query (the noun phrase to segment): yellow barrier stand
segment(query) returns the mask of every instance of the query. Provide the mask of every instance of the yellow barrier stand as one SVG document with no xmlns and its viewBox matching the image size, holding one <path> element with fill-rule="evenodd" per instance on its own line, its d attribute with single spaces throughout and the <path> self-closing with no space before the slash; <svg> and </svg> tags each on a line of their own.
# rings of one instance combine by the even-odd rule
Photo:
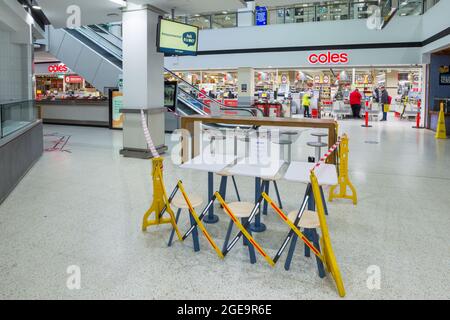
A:
<svg viewBox="0 0 450 320">
<path fill-rule="evenodd" d="M 438 139 L 447 139 L 446 129 L 445 118 L 444 108 L 444 104 L 442 101 L 440 105 L 440 109 L 437 127 L 435 138 Z"/>
<path fill-rule="evenodd" d="M 324 258 L 324 263 L 327 270 L 333 277 L 335 281 L 338 292 L 341 297 L 345 297 L 345 290 L 343 282 L 337 262 L 332 248 L 325 216 L 325 212 L 321 194 L 320 189 L 317 178 L 312 171 L 310 176 L 316 207 L 317 212 L 319 219 L 322 236 L 320 239 L 320 245 L 322 249 Z"/>
<path fill-rule="evenodd" d="M 177 226 L 175 216 L 173 211 L 170 206 L 169 200 L 167 196 L 163 178 L 163 157 L 152 158 L 152 169 L 153 191 L 153 200 L 152 204 L 150 208 L 145 214 L 143 220 L 142 227 L 142 231 L 146 231 L 149 226 L 159 225 L 164 224 L 171 224 L 175 231 L 180 241 L 182 241 L 182 237 Z M 166 218 L 161 217 L 161 212 L 165 211 L 168 213 L 170 217 Z M 149 220 L 149 216 L 153 213 L 155 214 L 155 220 Z"/>
<path fill-rule="evenodd" d="M 349 178 L 348 169 L 348 162 L 349 148 L 348 144 L 349 140 L 347 135 L 345 134 L 342 139 L 339 149 L 339 170 L 338 185 L 330 187 L 329 201 L 331 202 L 335 199 L 348 199 L 352 200 L 355 205 L 357 204 L 357 193 L 355 188 L 351 182 Z M 347 188 L 350 188 L 351 192 L 351 195 L 347 195 Z M 339 188 L 339 193 L 334 192 L 338 186 Z"/>
<path fill-rule="evenodd" d="M 194 219 L 197 225 L 200 229 L 210 244 L 216 252 L 219 257 L 223 260 L 224 256 L 222 252 L 218 247 L 204 226 L 192 205 L 186 193 L 182 183 L 183 182 L 179 181 L 178 184 L 179 189 L 181 192 L 189 208 L 190 213 Z"/>
<path fill-rule="evenodd" d="M 267 201 L 283 220 L 311 250 L 323 263 L 327 271 L 332 275 L 337 287 L 338 293 L 341 297 L 345 297 L 345 290 L 339 268 L 335 258 L 334 252 L 333 252 L 329 236 L 328 228 L 326 223 L 325 212 L 318 182 L 316 177 L 312 171 L 311 176 L 311 181 L 314 198 L 316 202 L 317 212 L 319 219 L 322 236 L 320 240 L 320 244 L 322 249 L 322 253 L 311 243 L 286 215 L 265 192 L 262 194 L 263 198 Z"/>
<path fill-rule="evenodd" d="M 275 265 L 274 261 L 271 258 L 254 239 L 248 232 L 245 228 L 239 221 L 232 212 L 224 200 L 221 196 L 220 193 L 216 192 L 215 195 L 217 199 L 223 207 L 225 212 L 227 213 L 234 223 L 239 229 L 242 233 L 247 239 L 254 247 L 264 259 L 268 262 L 270 266 L 274 267 Z"/>
</svg>

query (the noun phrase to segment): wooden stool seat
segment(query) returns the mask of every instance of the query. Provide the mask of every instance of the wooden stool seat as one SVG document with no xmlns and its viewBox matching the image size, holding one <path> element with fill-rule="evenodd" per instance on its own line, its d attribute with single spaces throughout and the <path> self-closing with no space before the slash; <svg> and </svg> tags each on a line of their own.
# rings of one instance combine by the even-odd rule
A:
<svg viewBox="0 0 450 320">
<path fill-rule="evenodd" d="M 298 227 L 308 229 L 313 229 L 320 228 L 320 223 L 317 212 L 308 210 L 305 210 L 299 223 L 298 222 Z M 295 223 L 295 219 L 298 213 L 298 211 L 293 211 L 288 214 L 289 221 L 290 220 Z"/>
<path fill-rule="evenodd" d="M 275 176 L 269 177 L 261 177 L 261 180 L 264 181 L 277 181 L 282 179 L 284 177 L 280 174 L 278 172 Z"/>
<path fill-rule="evenodd" d="M 182 194 L 178 193 L 173 199 L 171 203 L 174 207 L 181 209 L 189 209 L 189 208 Z M 203 200 L 202 197 L 196 194 L 189 194 L 188 196 L 191 203 L 194 208 L 201 206 L 203 204 Z"/>
<path fill-rule="evenodd" d="M 228 206 L 232 213 L 238 218 L 246 218 L 250 217 L 251 213 L 255 206 L 255 204 L 254 203 L 244 202 L 235 202 L 228 204 Z"/>
<path fill-rule="evenodd" d="M 222 170 L 224 171 L 217 172 L 217 175 L 222 176 L 229 177 L 233 175 L 227 170 Z"/>
</svg>

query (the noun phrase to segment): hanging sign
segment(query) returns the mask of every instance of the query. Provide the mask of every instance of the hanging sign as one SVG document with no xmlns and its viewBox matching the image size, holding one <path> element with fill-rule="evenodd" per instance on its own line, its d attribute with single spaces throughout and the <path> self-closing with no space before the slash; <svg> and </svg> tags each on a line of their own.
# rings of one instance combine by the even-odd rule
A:
<svg viewBox="0 0 450 320">
<path fill-rule="evenodd" d="M 255 15 L 256 25 L 259 26 L 263 26 L 267 25 L 268 18 L 268 14 L 267 7 L 260 6 L 256 6 L 255 11 Z"/>
</svg>

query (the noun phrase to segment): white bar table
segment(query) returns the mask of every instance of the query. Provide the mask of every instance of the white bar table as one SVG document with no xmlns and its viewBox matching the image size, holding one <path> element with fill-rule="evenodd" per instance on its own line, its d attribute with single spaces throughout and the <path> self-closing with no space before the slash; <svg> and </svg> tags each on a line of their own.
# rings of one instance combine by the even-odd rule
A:
<svg viewBox="0 0 450 320">
<path fill-rule="evenodd" d="M 308 185 L 311 183 L 310 180 L 311 169 L 315 166 L 315 163 L 303 162 L 291 162 L 283 178 L 288 181 L 303 183 Z M 332 186 L 338 184 L 338 179 L 336 167 L 335 165 L 322 163 L 320 166 L 315 169 L 315 174 L 317 178 L 320 188 L 321 194 L 325 209 L 327 216 L 328 212 L 322 186 Z M 308 195 L 310 195 L 310 200 L 308 203 L 308 209 L 315 212 L 315 203 L 314 198 L 312 193 Z M 305 197 L 307 196 L 305 193 Z"/>
<path fill-rule="evenodd" d="M 270 162 L 260 163 L 252 161 L 252 158 L 246 158 L 241 160 L 240 160 L 233 166 L 226 170 L 231 174 L 235 176 L 240 176 L 255 177 L 255 203 L 258 201 L 261 195 L 261 180 L 265 179 L 269 180 L 275 177 L 283 166 L 285 162 L 280 160 L 278 161 L 271 161 L 267 160 Z M 261 221 L 261 208 L 255 218 L 255 222 L 251 224 L 251 231 L 256 232 L 263 232 L 266 230 L 266 226 Z"/>
<path fill-rule="evenodd" d="M 236 161 L 236 156 L 232 155 L 218 154 L 211 155 L 210 153 L 206 153 L 190 160 L 179 166 L 183 169 L 188 169 L 208 172 L 208 202 L 213 196 L 215 191 L 214 188 L 214 174 L 222 171 L 231 164 Z M 214 214 L 214 206 L 211 206 L 208 212 L 208 214 L 203 220 L 205 223 L 212 224 L 219 222 L 219 217 Z"/>
</svg>

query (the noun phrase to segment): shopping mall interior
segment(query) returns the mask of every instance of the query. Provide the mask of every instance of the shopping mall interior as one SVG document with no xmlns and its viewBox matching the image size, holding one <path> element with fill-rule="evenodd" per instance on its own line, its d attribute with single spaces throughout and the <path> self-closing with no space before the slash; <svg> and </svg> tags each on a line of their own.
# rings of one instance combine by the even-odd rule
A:
<svg viewBox="0 0 450 320">
<path fill-rule="evenodd" d="M 450 226 L 448 189 L 450 185 L 450 37 L 449 0 L 170 0 L 0 0 L 0 257 L 0 300 L 23 300 L 114 300 L 118 299 L 231 301 L 322 300 L 450 300 L 449 258 Z"/>
</svg>

